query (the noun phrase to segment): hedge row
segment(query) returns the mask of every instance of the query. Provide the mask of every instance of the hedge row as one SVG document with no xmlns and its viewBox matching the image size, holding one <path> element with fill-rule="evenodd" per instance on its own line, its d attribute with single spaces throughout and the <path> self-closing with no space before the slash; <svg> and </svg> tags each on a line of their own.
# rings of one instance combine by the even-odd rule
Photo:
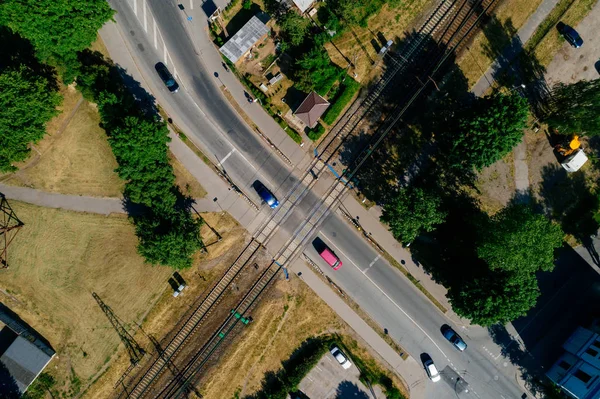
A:
<svg viewBox="0 0 600 399">
<path fill-rule="evenodd" d="M 307 132 L 307 136 L 313 141 L 317 141 L 325 132 L 325 129 L 321 123 L 317 123 L 317 125 L 315 128 L 311 129 Z"/>
<path fill-rule="evenodd" d="M 346 78 L 342 84 L 342 89 L 338 90 L 338 94 L 336 96 L 333 100 L 333 104 L 329 108 L 324 115 L 322 119 L 326 124 L 331 125 L 335 122 L 346 106 L 353 98 L 354 96 L 360 88 L 360 83 L 350 77 L 346 77 Z"/>
</svg>

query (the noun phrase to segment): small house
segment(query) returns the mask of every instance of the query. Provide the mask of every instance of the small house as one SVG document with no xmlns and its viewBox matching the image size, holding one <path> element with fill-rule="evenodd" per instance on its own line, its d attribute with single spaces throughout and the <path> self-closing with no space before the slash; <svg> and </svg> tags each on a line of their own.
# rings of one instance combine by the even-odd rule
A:
<svg viewBox="0 0 600 399">
<path fill-rule="evenodd" d="M 330 105 L 330 103 L 322 97 L 313 91 L 306 97 L 293 114 L 307 126 L 312 129 L 317 125 L 319 119 Z"/>
</svg>

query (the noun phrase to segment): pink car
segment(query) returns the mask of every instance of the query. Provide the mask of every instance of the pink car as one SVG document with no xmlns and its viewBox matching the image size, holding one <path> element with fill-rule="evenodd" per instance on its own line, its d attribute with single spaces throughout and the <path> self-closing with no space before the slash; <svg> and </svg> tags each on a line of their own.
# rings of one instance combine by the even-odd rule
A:
<svg viewBox="0 0 600 399">
<path fill-rule="evenodd" d="M 342 267 L 342 263 L 341 261 L 329 248 L 325 247 L 319 254 L 333 269 L 333 270 L 337 270 Z"/>
</svg>

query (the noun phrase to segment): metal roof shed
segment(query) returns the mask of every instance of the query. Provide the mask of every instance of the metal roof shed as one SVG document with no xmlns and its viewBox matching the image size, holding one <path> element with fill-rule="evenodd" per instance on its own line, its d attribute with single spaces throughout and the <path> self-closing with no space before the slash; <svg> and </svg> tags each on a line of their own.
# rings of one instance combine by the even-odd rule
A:
<svg viewBox="0 0 600 399">
<path fill-rule="evenodd" d="M 262 38 L 269 33 L 269 28 L 265 25 L 269 18 L 265 13 L 259 13 L 251 18 L 243 27 L 220 48 L 220 52 L 226 56 L 232 63 L 236 63 L 241 58 Z"/>
</svg>

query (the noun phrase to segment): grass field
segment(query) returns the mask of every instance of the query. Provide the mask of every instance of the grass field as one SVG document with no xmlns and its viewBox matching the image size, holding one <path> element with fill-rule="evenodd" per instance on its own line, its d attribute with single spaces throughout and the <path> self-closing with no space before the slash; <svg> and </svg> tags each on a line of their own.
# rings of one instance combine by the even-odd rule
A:
<svg viewBox="0 0 600 399">
<path fill-rule="evenodd" d="M 171 269 L 147 266 L 136 252 L 137 239 L 132 226 L 124 216 L 113 216 L 107 217 L 38 207 L 11 201 L 12 206 L 18 216 L 25 224 L 11 245 L 9 253 L 10 269 L 3 272 L 1 286 L 10 296 L 1 300 L 49 340 L 58 355 L 48 370 L 56 375 L 60 388 L 69 397 L 96 374 L 109 359 L 119 345 L 119 338 L 90 294 L 94 291 L 108 304 L 121 319 L 128 323 L 139 322 L 152 303 L 167 286 L 166 282 Z"/>
<path fill-rule="evenodd" d="M 169 154 L 169 158 L 175 174 L 176 178 L 175 184 L 177 185 L 182 193 L 193 198 L 200 198 L 204 197 L 207 193 L 203 187 L 200 184 L 170 152 Z"/>
<path fill-rule="evenodd" d="M 486 32 L 488 33 L 481 32 L 476 35 L 468 48 L 463 51 L 457 61 L 458 65 L 468 80 L 470 86 L 474 85 L 492 63 L 495 57 L 492 53 L 497 53 L 510 44 L 510 41 L 516 32 L 526 21 L 529 17 L 537 8 L 542 0 L 533 0 L 529 1 L 515 0 L 506 0 L 495 10 L 494 14 L 502 26 L 491 29 L 489 23 Z"/>
<path fill-rule="evenodd" d="M 146 320 L 143 325 L 146 332 L 161 338 L 188 307 L 190 300 L 207 286 L 229 263 L 229 257 L 237 254 L 239 246 L 243 245 L 244 230 L 228 215 L 202 214 L 211 226 L 217 226 L 224 240 L 209 247 L 209 254 L 197 255 L 196 267 L 181 273 L 190 285 L 183 296 L 174 301 L 167 281 L 173 270 L 165 267 L 155 267 L 145 264 L 136 251 L 137 240 L 132 226 L 124 216 L 103 216 L 49 209 L 11 201 L 11 205 L 25 225 L 19 233 L 10 248 L 9 255 L 10 269 L 3 272 L 0 294 L 2 301 L 50 341 L 58 355 L 46 371 L 52 373 L 59 382 L 57 388 L 64 396 L 70 398 L 103 373 L 105 366 L 116 364 L 115 375 L 124 372 L 129 361 L 118 354 L 125 353 L 117 335 L 90 294 L 95 291 L 133 333 L 136 324 Z M 207 226 L 201 230 L 207 244 L 216 241 Z M 149 348 L 147 340 L 139 331 L 136 337 L 142 346 Z M 115 379 L 108 379 L 106 386 L 112 390 Z M 106 398 L 105 391 L 97 398 Z"/>
</svg>

